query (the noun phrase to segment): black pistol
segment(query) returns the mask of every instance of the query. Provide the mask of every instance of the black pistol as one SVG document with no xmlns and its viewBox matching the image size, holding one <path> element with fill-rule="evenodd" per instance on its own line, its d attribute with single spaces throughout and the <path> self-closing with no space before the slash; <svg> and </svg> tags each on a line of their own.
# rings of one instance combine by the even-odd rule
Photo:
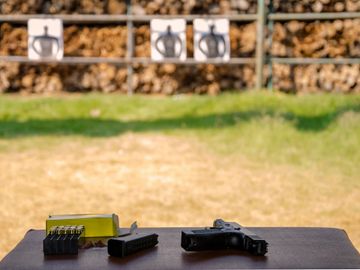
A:
<svg viewBox="0 0 360 270">
<path fill-rule="evenodd" d="M 221 219 L 216 219 L 213 224 L 213 227 L 203 229 L 189 230 L 182 231 L 181 242 L 181 246 L 187 251 L 219 250 L 220 249 L 233 249 L 244 250 L 254 255 L 265 255 L 268 250 L 268 244 L 264 239 L 247 229 L 234 222 L 227 222 Z"/>
</svg>

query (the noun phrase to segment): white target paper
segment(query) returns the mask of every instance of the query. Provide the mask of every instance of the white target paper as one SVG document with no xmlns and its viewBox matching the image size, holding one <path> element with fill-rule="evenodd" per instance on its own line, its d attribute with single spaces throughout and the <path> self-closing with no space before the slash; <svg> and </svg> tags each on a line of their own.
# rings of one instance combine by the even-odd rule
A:
<svg viewBox="0 0 360 270">
<path fill-rule="evenodd" d="M 194 19 L 194 56 L 195 60 L 200 61 L 206 61 L 209 59 L 214 59 L 218 60 L 227 61 L 230 59 L 230 51 L 229 28 L 229 19 Z"/>
<path fill-rule="evenodd" d="M 34 60 L 47 60 L 51 59 L 56 60 L 61 60 L 63 56 L 63 27 L 62 20 L 58 19 L 28 19 L 28 55 L 29 59 Z"/>
<path fill-rule="evenodd" d="M 183 19 L 173 19 L 169 20 L 157 19 L 153 19 L 150 24 L 151 28 L 151 56 L 152 60 L 157 61 L 162 61 L 165 59 L 178 59 L 182 61 L 186 60 L 186 21 Z"/>
</svg>

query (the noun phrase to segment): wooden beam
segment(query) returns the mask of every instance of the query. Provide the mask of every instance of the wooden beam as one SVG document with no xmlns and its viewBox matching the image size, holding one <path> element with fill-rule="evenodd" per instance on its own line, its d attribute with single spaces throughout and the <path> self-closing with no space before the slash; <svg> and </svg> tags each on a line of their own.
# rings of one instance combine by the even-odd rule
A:
<svg viewBox="0 0 360 270">
<path fill-rule="evenodd" d="M 269 20 L 281 21 L 296 20 L 326 20 L 343 19 L 347 19 L 360 18 L 360 12 L 325 12 L 321 13 L 279 13 L 269 14 L 268 17 Z"/>
<path fill-rule="evenodd" d="M 253 64 L 255 64 L 255 58 L 232 58 L 228 61 L 224 62 L 220 60 L 210 59 L 205 62 L 201 62 L 197 61 L 193 58 L 189 58 L 184 61 L 177 59 L 168 59 L 161 61 L 153 61 L 152 59 L 144 57 L 133 57 L 129 58 L 111 57 L 64 57 L 61 61 L 53 60 L 31 60 L 24 56 L 0 56 L 0 61 L 7 62 L 31 63 L 35 64 L 39 63 L 60 64 L 95 64 L 104 63 L 118 65 L 124 65 L 141 64 L 145 65 L 152 64 L 161 64 L 170 63 L 180 65 L 199 65 L 203 64 L 226 65 Z"/>
<path fill-rule="evenodd" d="M 297 65 L 318 64 L 360 64 L 360 58 L 283 58 L 273 57 L 275 58 L 271 58 L 272 63 L 282 64 Z"/>
<path fill-rule="evenodd" d="M 197 18 L 212 19 L 226 18 L 232 21 L 253 21 L 257 19 L 257 14 L 247 14 L 225 15 L 129 15 L 125 14 L 119 15 L 96 15 L 74 14 L 56 14 L 52 15 L 42 14 L 14 14 L 12 15 L 0 15 L 0 22 L 9 22 L 13 23 L 26 24 L 29 19 L 35 18 L 39 18 L 46 19 L 46 18 L 55 19 L 55 18 L 63 20 L 64 24 L 97 24 L 126 23 L 127 21 L 138 22 L 148 22 L 154 19 L 172 19 L 181 18 L 186 20 L 186 21 L 190 22 Z"/>
</svg>

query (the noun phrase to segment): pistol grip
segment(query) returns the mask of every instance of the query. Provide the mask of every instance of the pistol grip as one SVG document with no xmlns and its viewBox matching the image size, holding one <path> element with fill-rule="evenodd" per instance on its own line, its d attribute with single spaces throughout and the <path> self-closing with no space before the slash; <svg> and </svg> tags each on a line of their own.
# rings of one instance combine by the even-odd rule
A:
<svg viewBox="0 0 360 270">
<path fill-rule="evenodd" d="M 185 250 L 190 251 L 214 250 L 219 249 L 230 249 L 228 248 L 237 249 L 241 249 L 243 240 L 242 235 L 238 233 L 228 232 L 220 232 L 222 231 L 211 232 L 210 229 L 208 233 L 196 233 L 196 231 L 182 231 L 181 245 Z"/>
</svg>

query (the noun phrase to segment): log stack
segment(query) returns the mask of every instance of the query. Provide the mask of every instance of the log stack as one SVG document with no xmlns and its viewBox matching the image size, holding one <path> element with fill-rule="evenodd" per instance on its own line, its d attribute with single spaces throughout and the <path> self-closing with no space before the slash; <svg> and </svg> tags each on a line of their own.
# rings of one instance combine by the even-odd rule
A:
<svg viewBox="0 0 360 270">
<path fill-rule="evenodd" d="M 0 55 L 16 55 L 23 56 L 27 55 L 27 28 L 25 27 L 13 27 L 9 24 L 8 23 L 4 23 L 0 25 Z"/>
<path fill-rule="evenodd" d="M 331 58 L 347 57 L 352 58 L 360 58 L 360 19 L 347 19 L 345 20 L 321 21 L 308 22 L 292 21 L 285 23 L 275 23 L 271 51 L 272 56 L 285 57 Z M 351 92 L 360 92 L 359 70 L 359 65 L 330 65 L 304 65 L 292 67 L 284 65 L 274 65 L 273 69 L 274 75 L 274 87 L 286 91 L 293 91 L 295 90 L 303 92 L 326 91 Z"/>
<path fill-rule="evenodd" d="M 126 53 L 127 28 L 124 26 L 98 27 L 68 26 L 64 28 L 64 56 L 77 56 L 100 57 L 125 57 Z"/>
<path fill-rule="evenodd" d="M 360 57 L 360 19 L 347 19 L 345 20 L 323 21 L 317 21 L 308 23 L 297 21 L 292 21 L 285 23 L 275 23 L 274 28 L 271 52 L 273 56 L 288 57 L 311 57 L 320 58 L 351 57 Z"/>
<path fill-rule="evenodd" d="M 249 65 L 241 66 L 223 66 L 205 65 L 191 66 L 167 64 L 164 65 L 136 66 L 136 74 L 133 79 L 133 87 L 136 92 L 147 93 L 162 93 L 169 94 L 194 92 L 195 93 L 203 94 L 207 93 L 212 94 L 216 94 L 223 90 L 230 89 L 254 88 L 255 74 L 254 67 Z M 255 55 L 256 38 L 255 34 L 256 26 L 255 22 L 248 24 L 232 24 L 230 28 L 231 44 L 232 57 L 250 57 Z M 135 37 L 135 57 L 150 57 L 150 29 L 148 25 L 142 25 L 136 28 Z M 192 26 L 188 25 L 186 33 L 187 39 L 187 53 L 188 57 L 193 57 L 193 31 Z"/>
<path fill-rule="evenodd" d="M 127 68 L 104 64 L 98 65 L 45 65 L 6 63 L 0 63 L 0 92 L 22 91 L 32 93 L 67 91 L 97 91 L 110 92 L 115 91 L 126 92 Z M 155 93 L 171 94 L 180 93 L 216 94 L 227 89 L 241 89 L 254 87 L 255 73 L 253 65 L 229 65 L 217 66 L 204 64 L 195 66 L 166 64 L 160 65 L 134 65 L 135 72 L 132 82 L 135 92 L 150 94 Z M 360 57 L 360 19 L 355 19 L 324 21 L 291 21 L 274 24 L 272 45 L 267 46 L 267 53 L 279 57 Z M 273 65 L 273 79 L 274 87 L 288 92 L 301 91 L 323 91 L 360 92 L 359 65 L 305 65 L 301 66 Z M 64 25 L 64 56 L 115 57 L 126 57 L 127 29 L 125 25 L 93 25 L 85 26 Z M 10 1 L 0 0 L 0 13 L 5 14 L 14 14 L 18 13 L 31 14 L 41 13 L 52 14 L 126 14 L 126 5 L 124 0 L 28 0 L 16 0 Z M 204 0 L 200 1 L 190 0 L 132 0 L 134 14 L 223 14 L 256 13 L 257 0 Z M 280 12 L 314 12 L 360 11 L 360 0 L 315 0 L 287 1 L 273 0 L 273 10 Z M 246 23 L 230 23 L 231 57 L 251 57 L 255 56 L 256 38 L 256 22 Z M 3 22 L 0 26 L 0 55 L 27 56 L 27 30 L 25 26 L 14 26 Z M 150 57 L 150 29 L 148 24 L 135 24 L 135 47 L 134 56 L 139 57 Z M 190 23 L 187 27 L 187 57 L 193 57 L 193 31 Z"/>
<path fill-rule="evenodd" d="M 287 92 L 294 92 L 295 90 L 298 92 L 317 92 L 321 91 L 330 92 L 339 92 L 346 93 L 355 92 L 360 93 L 360 64 L 348 65 L 340 65 L 328 64 L 318 65 L 318 64 L 299 66 L 278 65 L 274 65 L 274 86 L 276 89 L 280 89 Z"/>
<path fill-rule="evenodd" d="M 142 66 L 137 67 L 133 82 L 133 87 L 140 93 L 161 93 L 170 95 L 171 94 L 185 93 L 208 94 L 215 95 L 219 93 L 223 90 L 248 89 L 254 87 L 255 72 L 253 66 L 248 65 L 231 67 L 232 66 L 197 65 L 199 66 L 177 66 L 173 64 L 165 64 L 163 65 L 151 65 L 146 67 Z"/>
<path fill-rule="evenodd" d="M 115 66 L 104 64 L 67 66 L 69 65 L 38 65 L 11 63 L 0 63 L 0 92 L 12 92 L 35 93 L 54 93 L 62 91 L 77 92 L 100 91 L 106 93 L 117 91 L 126 93 L 126 84 L 127 72 L 125 68 L 116 68 Z"/>
<path fill-rule="evenodd" d="M 256 24 L 254 21 L 253 23 L 239 24 L 232 23 L 230 26 L 230 37 L 231 57 L 251 57 L 255 55 L 256 41 Z M 151 57 L 150 30 L 149 25 L 139 25 L 135 31 L 135 56 L 140 57 Z M 187 57 L 193 57 L 193 51 L 194 47 L 193 42 L 193 28 L 191 25 L 187 25 L 186 33 L 187 47 Z"/>
<path fill-rule="evenodd" d="M 64 26 L 64 56 L 71 56 L 114 57 L 124 57 L 126 54 L 126 50 L 127 30 L 125 26 L 92 27 L 76 26 Z M 14 27 L 7 23 L 0 25 L 1 36 L 0 37 L 0 55 L 10 55 L 27 56 L 27 29 L 25 26 L 21 27 Z"/>
<path fill-rule="evenodd" d="M 233 89 L 252 88 L 254 84 L 254 67 L 248 66 L 226 66 L 200 65 L 196 67 L 169 65 L 136 66 L 133 81 L 134 92 L 145 93 L 162 93 L 169 94 L 189 92 L 214 94 L 226 89 Z M 106 92 L 119 91 L 125 91 L 126 85 L 126 70 L 122 68 L 117 68 L 111 65 L 92 65 L 88 67 L 80 66 L 75 67 L 41 65 L 37 66 L 22 64 L 18 70 L 18 77 L 26 78 L 9 86 L 4 85 L 0 91 L 51 92 L 55 92 L 64 89 L 71 91 L 88 91 L 92 89 Z M 64 56 L 77 56 L 124 57 L 126 53 L 126 42 L 127 30 L 125 26 L 88 27 L 72 26 L 64 26 Z M 256 23 L 230 25 L 232 57 L 253 56 L 255 51 L 255 34 Z M 0 29 L 3 34 L 0 40 L 1 49 L 0 55 L 14 55 L 27 56 L 27 32 L 26 27 L 14 27 L 8 24 L 3 24 Z M 150 57 L 150 29 L 148 25 L 137 25 L 135 33 L 135 57 Z M 192 27 L 188 25 L 187 34 L 188 45 L 187 49 L 189 57 L 193 56 Z M 8 46 L 19 44 L 22 46 Z M 58 78 L 64 78 L 63 82 Z"/>
<path fill-rule="evenodd" d="M 17 63 L 10 63 L 0 62 L 0 93 L 8 91 L 10 91 L 15 87 L 16 89 L 16 87 L 14 83 L 19 77 L 19 66 L 21 66 Z"/>
<path fill-rule="evenodd" d="M 251 13 L 256 13 L 257 9 L 257 0 L 204 0 L 200 1 L 192 0 L 157 0 L 153 1 L 143 0 L 133 0 L 132 5 L 133 3 L 133 13 L 137 15 L 152 14 L 169 14 L 173 15 L 182 14 L 228 14 Z"/>
<path fill-rule="evenodd" d="M 286 0 L 288 1 L 280 0 L 273 0 L 273 12 L 297 13 L 316 12 L 346 12 L 344 11 L 352 12 L 356 12 L 360 11 L 360 1 L 356 0 L 300 0 L 302 1 L 294 0 Z"/>
<path fill-rule="evenodd" d="M 0 92 L 7 92 L 19 91 L 32 93 L 55 92 L 61 91 L 65 89 L 68 91 L 88 91 L 95 90 L 104 92 L 121 91 L 126 91 L 125 83 L 127 75 L 126 69 L 104 64 L 86 66 L 80 65 L 76 66 L 54 65 L 33 65 L 10 63 L 5 64 L 3 63 L 0 68 L 2 83 L 0 83 Z M 64 29 L 64 56 L 71 56 L 108 57 L 124 57 L 126 53 L 126 42 L 127 30 L 125 26 L 97 27 L 66 26 Z M 13 27 L 5 22 L 0 27 L 1 34 L 0 45 L 0 55 L 10 55 L 27 56 L 27 31 L 26 27 Z"/>
<path fill-rule="evenodd" d="M 126 14 L 126 5 L 125 0 L 109 0 L 105 1 L 101 0 L 14 0 L 10 1 L 4 0 L 0 0 L 0 14 L 69 14 Z"/>
</svg>

